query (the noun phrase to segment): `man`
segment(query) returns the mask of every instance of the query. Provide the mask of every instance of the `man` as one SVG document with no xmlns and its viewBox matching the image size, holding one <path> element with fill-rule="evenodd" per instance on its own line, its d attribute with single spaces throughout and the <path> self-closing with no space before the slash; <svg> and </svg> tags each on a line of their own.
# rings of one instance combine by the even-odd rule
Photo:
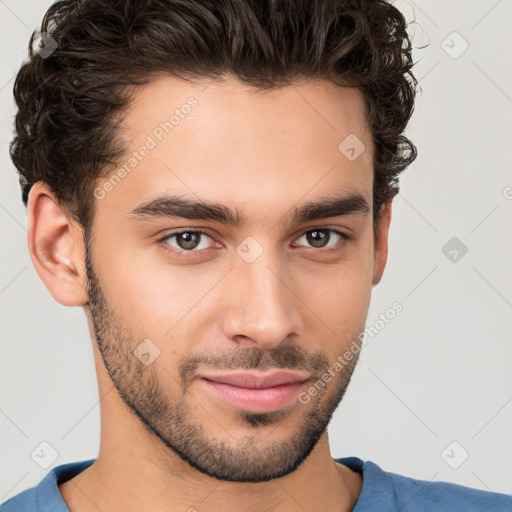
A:
<svg viewBox="0 0 512 512">
<path fill-rule="evenodd" d="M 55 467 L 36 487 L 22 492 L 2 505 L 2 511 L 270 511 L 350 511 L 511 510 L 512 497 L 442 482 L 426 482 L 383 471 L 375 463 L 354 457 L 332 460 L 326 428 L 347 388 L 358 359 L 372 288 L 381 280 L 386 262 L 392 200 L 398 191 L 398 175 L 414 160 L 416 148 L 402 133 L 413 111 L 415 87 L 409 43 L 402 14 L 383 0 L 296 2 L 176 0 L 126 1 L 61 1 L 51 6 L 41 26 L 42 45 L 19 71 L 13 91 L 19 108 L 11 155 L 20 175 L 29 218 L 28 241 L 33 265 L 53 297 L 63 305 L 84 307 L 93 341 L 101 408 L 101 440 L 98 458 Z"/>
</svg>

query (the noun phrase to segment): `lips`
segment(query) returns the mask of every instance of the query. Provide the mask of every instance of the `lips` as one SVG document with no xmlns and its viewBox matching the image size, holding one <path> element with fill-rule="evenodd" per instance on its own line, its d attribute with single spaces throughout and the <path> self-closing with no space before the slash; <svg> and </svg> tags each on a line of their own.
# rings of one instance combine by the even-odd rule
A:
<svg viewBox="0 0 512 512">
<path fill-rule="evenodd" d="M 239 372 L 207 374 L 200 375 L 199 381 L 211 396 L 232 407 L 254 413 L 268 413 L 281 410 L 294 404 L 300 391 L 304 388 L 311 376 L 307 373 L 284 371 L 276 371 L 267 373 L 244 371 Z"/>
<path fill-rule="evenodd" d="M 258 389 L 268 388 L 282 385 L 303 382 L 311 376 L 307 373 L 277 371 L 264 374 L 260 372 L 252 372 L 244 371 L 242 372 L 234 372 L 227 374 L 210 374 L 200 375 L 204 379 L 215 382 L 227 384 L 243 388 Z"/>
</svg>

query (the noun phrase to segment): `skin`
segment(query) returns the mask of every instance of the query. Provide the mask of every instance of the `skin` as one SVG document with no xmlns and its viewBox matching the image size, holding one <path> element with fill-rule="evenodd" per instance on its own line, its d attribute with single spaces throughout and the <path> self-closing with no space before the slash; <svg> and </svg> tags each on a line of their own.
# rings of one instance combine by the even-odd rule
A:
<svg viewBox="0 0 512 512">
<path fill-rule="evenodd" d="M 307 405 L 297 401 L 273 414 L 250 414 L 213 397 L 196 376 L 202 370 L 253 368 L 261 371 L 271 368 L 308 369 L 314 383 L 348 348 L 364 329 L 373 285 L 380 283 L 387 257 L 391 202 L 382 207 L 374 236 L 371 211 L 290 224 L 291 212 L 304 203 L 356 191 L 372 206 L 373 150 L 360 91 L 317 80 L 265 92 L 255 90 L 229 76 L 222 82 L 199 80 L 192 83 L 163 75 L 136 91 L 122 128 L 131 152 L 142 146 L 155 127 L 192 96 L 199 102 L 104 198 L 95 200 L 95 217 L 88 245 L 81 229 L 44 184 L 38 183 L 31 189 L 28 206 L 28 242 L 34 267 L 55 300 L 64 305 L 84 307 L 93 344 L 101 407 L 101 437 L 98 457 L 90 467 L 58 488 L 71 511 L 241 511 L 352 510 L 362 488 L 361 475 L 332 460 L 326 426 L 348 386 L 357 358 L 346 364 Z M 237 210 L 247 219 L 243 227 L 228 226 L 217 221 L 163 217 L 131 221 L 129 211 L 162 193 L 216 202 Z M 350 134 L 356 134 L 367 148 L 355 161 L 349 161 L 337 147 Z M 327 246 L 341 249 L 329 254 L 307 234 L 315 229 L 336 229 L 352 237 L 348 242 L 331 233 Z M 158 242 L 165 235 L 185 228 L 207 230 L 194 249 L 174 237 Z M 151 364 L 145 366 L 132 352 L 146 338 L 161 352 Z M 264 251 L 249 264 L 235 250 L 250 235 Z M 167 252 L 164 245 L 182 254 Z"/>
</svg>

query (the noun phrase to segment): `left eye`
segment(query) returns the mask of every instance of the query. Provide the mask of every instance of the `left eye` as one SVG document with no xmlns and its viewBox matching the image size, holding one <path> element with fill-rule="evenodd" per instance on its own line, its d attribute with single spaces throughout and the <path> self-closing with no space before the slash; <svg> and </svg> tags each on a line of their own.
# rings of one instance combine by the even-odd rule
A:
<svg viewBox="0 0 512 512">
<path fill-rule="evenodd" d="M 337 238 L 338 236 L 338 242 L 340 239 L 348 241 L 349 237 L 343 233 L 333 229 L 324 228 L 322 229 L 316 229 L 310 230 L 304 233 L 299 239 L 305 237 L 308 243 L 312 245 L 314 249 L 315 248 L 321 248 L 330 247 L 325 244 L 331 241 L 332 235 L 330 234 L 334 233 Z M 334 247 L 336 244 L 334 242 Z"/>
<path fill-rule="evenodd" d="M 173 232 L 158 241 L 163 243 L 165 248 L 172 253 L 197 252 L 202 249 L 207 249 L 208 245 L 201 247 L 203 237 L 212 239 L 205 231 L 199 230 L 187 230 L 185 231 Z M 335 251 L 342 248 L 337 246 L 336 242 L 342 240 L 347 241 L 350 239 L 348 235 L 333 229 L 327 228 L 317 229 L 308 230 L 297 239 L 298 240 L 305 237 L 308 244 L 311 244 L 312 248 L 320 248 L 318 249 L 328 248 L 325 252 Z M 332 239 L 332 233 L 337 239 L 330 247 L 328 244 Z M 174 238 L 175 246 L 171 245 L 168 241 Z"/>
</svg>

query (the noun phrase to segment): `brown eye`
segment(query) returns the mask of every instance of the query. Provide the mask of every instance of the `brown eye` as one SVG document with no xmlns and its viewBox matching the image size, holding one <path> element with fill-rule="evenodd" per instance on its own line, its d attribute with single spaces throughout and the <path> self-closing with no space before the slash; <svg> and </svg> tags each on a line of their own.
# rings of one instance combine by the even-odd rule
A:
<svg viewBox="0 0 512 512">
<path fill-rule="evenodd" d="M 315 249 L 326 249 L 326 252 L 339 249 L 337 246 L 340 241 L 346 242 L 351 239 L 343 233 L 333 229 L 325 228 L 318 228 L 305 232 L 298 240 L 305 237 L 306 241 L 306 244 Z M 332 245 L 327 245 L 332 241 Z M 343 246 L 344 242 L 340 245 Z"/>
<path fill-rule="evenodd" d="M 200 239 L 202 235 L 195 232 L 183 232 L 176 235 L 176 242 L 181 248 L 186 250 L 195 249 L 199 243 Z"/>
<path fill-rule="evenodd" d="M 211 238 L 206 232 L 199 230 L 186 230 L 182 231 L 174 232 L 167 235 L 159 241 L 166 246 L 166 249 L 173 253 L 188 252 L 198 252 L 199 250 L 208 248 L 208 244 L 204 245 L 203 241 L 206 239 Z M 174 239 L 174 243 L 172 245 L 169 241 Z"/>
<path fill-rule="evenodd" d="M 313 230 L 315 231 L 310 231 L 306 234 L 306 238 L 309 243 L 314 247 L 324 247 L 329 241 L 331 237 L 329 231 L 330 230 Z"/>
</svg>

